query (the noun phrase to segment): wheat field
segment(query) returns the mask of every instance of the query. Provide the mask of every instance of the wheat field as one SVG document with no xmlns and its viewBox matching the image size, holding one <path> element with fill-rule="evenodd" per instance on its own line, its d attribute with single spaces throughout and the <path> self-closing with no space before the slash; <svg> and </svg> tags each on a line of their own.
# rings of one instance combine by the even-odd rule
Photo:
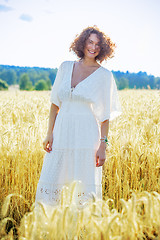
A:
<svg viewBox="0 0 160 240">
<path fill-rule="evenodd" d="M 103 196 L 104 202 L 94 199 L 94 201 L 82 211 L 77 210 L 72 202 L 54 209 L 50 218 L 46 214 L 45 206 L 40 206 L 40 211 L 41 215 L 38 220 L 45 223 L 46 229 L 36 224 L 37 214 L 32 206 L 34 202 L 36 189 L 45 153 L 42 147 L 42 142 L 46 134 L 50 104 L 49 100 L 50 92 L 24 92 L 16 91 L 0 92 L 0 205 L 1 212 L 0 219 L 0 235 L 1 239 L 16 239 L 16 234 L 19 234 L 19 239 L 126 239 L 159 239 L 160 235 L 160 216 L 160 123 L 159 119 L 160 113 L 160 92 L 157 90 L 124 90 L 119 92 L 123 114 L 116 120 L 110 123 L 109 139 L 110 145 L 105 164 L 103 168 Z M 8 221 L 18 228 L 19 233 L 13 232 L 14 228 L 6 234 L 6 224 Z M 71 231 L 76 221 L 77 226 L 75 231 Z M 103 213 L 99 214 L 100 210 L 101 206 L 103 209 Z M 23 216 L 28 210 L 30 214 Z M 67 221 L 71 222 L 70 226 Z M 58 231 L 56 226 L 59 226 Z"/>
</svg>

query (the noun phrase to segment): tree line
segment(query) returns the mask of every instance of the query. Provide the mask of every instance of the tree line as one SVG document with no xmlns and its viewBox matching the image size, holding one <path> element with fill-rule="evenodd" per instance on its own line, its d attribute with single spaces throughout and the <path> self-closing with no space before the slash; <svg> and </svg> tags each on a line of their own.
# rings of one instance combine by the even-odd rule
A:
<svg viewBox="0 0 160 240">
<path fill-rule="evenodd" d="M 22 90 L 51 90 L 51 87 L 55 79 L 56 75 L 58 69 L 56 67 L 55 69 L 51 68 L 28 67 L 11 66 L 5 65 L 0 65 L 0 88 L 1 90 L 4 86 L 5 83 L 6 88 L 11 85 L 19 85 L 19 89 Z"/>
<path fill-rule="evenodd" d="M 124 72 L 118 71 L 113 71 L 113 74 L 116 80 L 117 86 L 119 90 L 127 88 L 131 89 L 135 88 L 136 89 L 160 89 L 160 77 L 156 77 L 153 75 L 147 75 L 147 73 L 145 72 L 140 71 L 137 73 L 131 73 L 128 71 Z"/>
<path fill-rule="evenodd" d="M 51 86 L 53 85 L 57 72 L 58 68 L 51 68 L 29 67 L 24 67 L 4 65 L 0 65 L 0 90 L 8 89 L 9 84 L 10 85 L 19 85 L 19 89 L 22 90 L 29 90 L 27 91 L 36 90 L 51 90 Z M 126 88 L 131 89 L 135 88 L 136 89 L 160 89 L 160 77 L 154 77 L 153 75 L 149 75 L 148 76 L 146 72 L 130 73 L 129 71 L 124 72 L 118 71 L 112 71 L 113 74 L 115 78 L 117 86 L 119 90 L 126 89 Z"/>
</svg>

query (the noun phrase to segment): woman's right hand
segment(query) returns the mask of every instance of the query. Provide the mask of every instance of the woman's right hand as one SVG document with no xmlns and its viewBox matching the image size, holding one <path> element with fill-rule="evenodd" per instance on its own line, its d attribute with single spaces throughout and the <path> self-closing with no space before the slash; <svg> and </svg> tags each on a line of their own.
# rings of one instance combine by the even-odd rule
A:
<svg viewBox="0 0 160 240">
<path fill-rule="evenodd" d="M 52 132 L 51 134 L 47 134 L 47 135 L 43 142 L 43 147 L 46 152 L 50 153 L 50 151 L 52 151 L 53 136 Z"/>
</svg>

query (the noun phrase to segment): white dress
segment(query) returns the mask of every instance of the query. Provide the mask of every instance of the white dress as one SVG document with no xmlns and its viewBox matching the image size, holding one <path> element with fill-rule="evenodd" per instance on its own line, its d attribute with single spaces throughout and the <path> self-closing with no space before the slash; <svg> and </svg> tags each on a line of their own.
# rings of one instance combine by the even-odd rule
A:
<svg viewBox="0 0 160 240">
<path fill-rule="evenodd" d="M 96 152 L 98 149 L 100 142 L 100 123 L 107 119 L 111 120 L 121 114 L 121 109 L 118 96 L 116 84 L 114 79 L 112 73 L 102 66 L 78 84 L 75 88 L 71 88 L 71 78 L 73 69 L 74 61 L 64 61 L 59 67 L 55 81 L 53 85 L 50 100 L 60 108 L 55 123 L 53 131 L 53 141 L 52 150 L 50 153 L 46 153 L 37 189 L 36 198 L 36 202 L 41 201 L 52 206 L 60 202 L 60 194 L 63 186 L 70 183 L 75 180 L 82 182 L 82 189 L 75 194 L 80 204 L 89 197 L 90 192 L 94 192 L 96 196 L 101 198 L 102 194 L 101 176 L 102 172 L 102 167 L 96 167 Z"/>
</svg>

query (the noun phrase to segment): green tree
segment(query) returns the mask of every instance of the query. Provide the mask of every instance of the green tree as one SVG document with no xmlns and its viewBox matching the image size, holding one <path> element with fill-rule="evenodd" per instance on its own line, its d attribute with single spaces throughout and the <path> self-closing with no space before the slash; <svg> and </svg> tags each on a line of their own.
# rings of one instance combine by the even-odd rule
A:
<svg viewBox="0 0 160 240">
<path fill-rule="evenodd" d="M 59 69 L 55 68 L 57 69 L 50 69 L 48 70 L 49 74 L 49 77 L 52 83 L 52 86 L 56 77 L 57 71 Z"/>
<path fill-rule="evenodd" d="M 119 86 L 119 90 L 126 89 L 124 88 L 129 88 L 129 83 L 127 78 L 121 77 L 119 81 L 118 88 Z"/>
<path fill-rule="evenodd" d="M 155 84 L 156 88 L 160 89 L 160 77 L 156 77 L 155 80 Z"/>
<path fill-rule="evenodd" d="M 46 81 L 48 88 L 48 90 L 51 90 L 52 84 L 50 79 L 48 78 Z"/>
<path fill-rule="evenodd" d="M 48 86 L 47 82 L 43 79 L 42 79 L 38 81 L 37 82 L 35 85 L 35 90 L 48 90 L 49 89 Z"/>
<path fill-rule="evenodd" d="M 12 85 L 16 84 L 17 79 L 17 75 L 15 70 L 11 69 L 4 69 L 0 74 L 0 78 L 7 82 L 8 85 Z"/>
<path fill-rule="evenodd" d="M 8 84 L 4 81 L 1 79 L 0 80 L 0 90 L 8 90 Z"/>
<path fill-rule="evenodd" d="M 20 78 L 19 85 L 20 90 L 32 90 L 33 86 L 32 88 L 32 83 L 29 78 L 28 74 L 24 73 L 25 74 L 22 74 Z"/>
</svg>

